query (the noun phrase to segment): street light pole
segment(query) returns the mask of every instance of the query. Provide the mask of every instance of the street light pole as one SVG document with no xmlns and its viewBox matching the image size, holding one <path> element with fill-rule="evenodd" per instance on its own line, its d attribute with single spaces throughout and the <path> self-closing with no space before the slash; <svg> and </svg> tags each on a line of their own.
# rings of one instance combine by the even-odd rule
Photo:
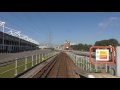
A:
<svg viewBox="0 0 120 90">
<path fill-rule="evenodd" d="M 0 26 L 4 27 L 3 28 L 3 52 L 4 50 L 4 28 L 5 22 L 1 22 L 0 20 Z"/>
<path fill-rule="evenodd" d="M 4 50 L 4 26 L 5 22 L 3 22 L 3 52 Z"/>
</svg>

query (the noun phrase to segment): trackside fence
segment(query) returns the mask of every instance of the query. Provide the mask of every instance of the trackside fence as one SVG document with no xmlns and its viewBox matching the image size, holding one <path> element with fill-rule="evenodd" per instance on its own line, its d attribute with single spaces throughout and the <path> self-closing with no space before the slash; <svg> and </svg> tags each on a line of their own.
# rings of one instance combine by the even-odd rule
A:
<svg viewBox="0 0 120 90">
<path fill-rule="evenodd" d="M 81 69 L 87 71 L 91 73 L 91 72 L 98 73 L 108 73 L 112 75 L 115 75 L 115 70 L 111 67 L 106 64 L 104 65 L 96 64 L 92 64 L 90 61 L 88 56 L 85 56 L 77 55 L 73 52 L 66 52 L 68 56 L 72 59 L 76 66 Z M 92 59 L 95 60 L 95 58 Z"/>
<path fill-rule="evenodd" d="M 23 58 L 17 58 L 11 61 L 12 62 L 7 62 L 2 64 L 1 62 L 0 67 L 0 78 L 12 78 L 16 76 L 21 73 L 22 73 L 31 68 L 34 67 L 34 66 L 39 64 L 45 60 L 46 60 L 52 57 L 58 53 L 54 51 L 50 51 L 52 52 L 44 53 L 39 53 L 34 55 L 22 57 Z"/>
</svg>

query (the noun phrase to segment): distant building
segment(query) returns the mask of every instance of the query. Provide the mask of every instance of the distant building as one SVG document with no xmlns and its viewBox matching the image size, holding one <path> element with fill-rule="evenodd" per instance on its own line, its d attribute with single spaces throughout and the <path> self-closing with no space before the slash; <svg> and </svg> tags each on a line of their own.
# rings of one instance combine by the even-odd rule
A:
<svg viewBox="0 0 120 90">
<path fill-rule="evenodd" d="M 69 49 L 71 45 L 70 41 L 65 40 L 67 41 L 63 42 L 65 43 L 61 45 L 55 47 L 55 49 L 60 50 L 68 50 Z"/>
<path fill-rule="evenodd" d="M 47 46 L 39 46 L 40 50 L 41 49 L 47 48 Z"/>
</svg>

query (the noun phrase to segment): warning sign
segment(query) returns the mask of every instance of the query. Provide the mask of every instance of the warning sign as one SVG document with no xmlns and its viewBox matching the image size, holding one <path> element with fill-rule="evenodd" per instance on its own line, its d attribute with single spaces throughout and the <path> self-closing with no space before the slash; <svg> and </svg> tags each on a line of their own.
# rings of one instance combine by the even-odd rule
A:
<svg viewBox="0 0 120 90">
<path fill-rule="evenodd" d="M 99 61 L 109 61 L 109 50 L 105 49 L 96 49 L 96 60 Z"/>
<path fill-rule="evenodd" d="M 42 62 L 44 59 L 45 58 L 42 58 Z"/>
</svg>

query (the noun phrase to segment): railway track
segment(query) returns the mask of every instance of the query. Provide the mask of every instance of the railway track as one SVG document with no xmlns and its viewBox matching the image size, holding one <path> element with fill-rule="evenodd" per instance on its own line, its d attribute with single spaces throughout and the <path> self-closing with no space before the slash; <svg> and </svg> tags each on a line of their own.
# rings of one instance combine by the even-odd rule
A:
<svg viewBox="0 0 120 90">
<path fill-rule="evenodd" d="M 34 74 L 33 78 L 79 78 L 81 77 L 74 72 L 75 68 L 76 68 L 74 64 L 70 58 L 66 53 L 62 52 L 59 54 L 58 53 L 58 57 L 57 55 L 53 60 L 40 70 L 40 72 L 38 72 L 35 76 Z"/>
</svg>

